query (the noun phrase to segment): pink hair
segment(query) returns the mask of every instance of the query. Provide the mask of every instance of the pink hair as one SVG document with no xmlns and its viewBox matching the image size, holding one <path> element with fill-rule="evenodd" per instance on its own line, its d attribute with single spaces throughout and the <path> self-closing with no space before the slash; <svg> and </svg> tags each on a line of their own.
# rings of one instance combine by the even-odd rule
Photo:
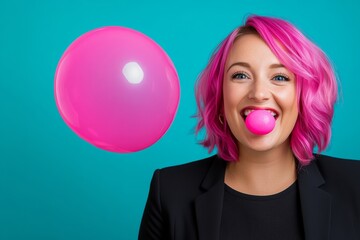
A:
<svg viewBox="0 0 360 240">
<path fill-rule="evenodd" d="M 225 121 L 221 122 L 218 117 L 223 115 L 223 93 L 222 88 L 225 63 L 231 47 L 236 39 L 242 34 L 256 33 L 263 39 L 282 64 L 295 74 L 299 115 L 290 137 L 290 143 L 293 153 L 302 165 L 308 164 L 313 158 L 313 152 L 315 145 L 319 152 L 323 151 L 329 143 L 331 136 L 331 124 L 334 111 L 334 106 L 337 96 L 337 81 L 332 66 L 323 51 L 308 39 L 297 29 L 291 24 L 283 20 L 275 18 L 258 16 L 250 16 L 244 25 L 236 29 L 223 40 L 213 54 L 207 66 L 200 75 L 196 87 L 196 99 L 198 108 L 196 134 L 205 127 L 205 139 L 200 143 L 211 151 L 217 146 L 219 157 L 229 161 L 237 161 L 239 153 L 236 140 Z"/>
</svg>

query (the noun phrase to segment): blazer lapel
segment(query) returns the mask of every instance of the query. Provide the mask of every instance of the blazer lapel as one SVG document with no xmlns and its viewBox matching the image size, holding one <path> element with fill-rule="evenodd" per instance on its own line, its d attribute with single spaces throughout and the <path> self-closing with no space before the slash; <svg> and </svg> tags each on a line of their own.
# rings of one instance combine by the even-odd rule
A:
<svg viewBox="0 0 360 240">
<path fill-rule="evenodd" d="M 331 196 L 320 188 L 325 182 L 316 164 L 316 159 L 311 164 L 303 168 L 299 171 L 298 180 L 301 206 L 303 218 L 305 237 L 306 240 L 328 240 L 330 236 L 331 206 Z M 226 162 L 216 156 L 203 181 L 201 187 L 205 192 L 197 197 L 195 201 L 196 218 L 198 227 L 199 240 L 218 240 L 220 235 L 220 228 L 222 211 L 224 188 L 224 178 Z"/>
<path fill-rule="evenodd" d="M 326 192 L 319 188 L 319 187 L 325 183 L 325 182 L 316 164 L 316 159 L 311 164 L 301 169 L 298 176 L 299 189 L 301 206 L 302 211 L 305 235 L 305 240 L 325 240 L 329 239 L 330 228 L 331 212 L 331 196 Z"/>
<path fill-rule="evenodd" d="M 210 168 L 201 185 L 201 188 L 206 191 L 197 197 L 195 202 L 196 216 L 198 227 L 199 240 L 219 240 L 222 209 L 224 189 L 224 176 L 226 164 L 224 160 L 221 159 L 216 156 Z"/>
</svg>

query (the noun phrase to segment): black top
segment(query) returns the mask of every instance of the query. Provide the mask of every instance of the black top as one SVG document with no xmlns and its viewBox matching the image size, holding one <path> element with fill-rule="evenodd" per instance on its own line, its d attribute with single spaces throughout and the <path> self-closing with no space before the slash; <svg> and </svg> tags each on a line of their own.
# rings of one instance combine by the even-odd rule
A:
<svg viewBox="0 0 360 240">
<path fill-rule="evenodd" d="M 139 240 L 220 240 L 221 218 L 223 214 L 224 190 L 224 179 L 227 162 L 216 155 L 205 159 L 177 166 L 156 170 L 151 181 L 150 189 L 139 232 Z M 305 236 L 305 240 L 360 240 L 360 161 L 353 161 L 321 155 L 315 155 L 315 159 L 308 165 L 301 168 L 297 174 L 298 191 Z"/>
<path fill-rule="evenodd" d="M 241 193 L 225 185 L 223 207 L 221 220 L 220 239 L 223 240 L 247 239 L 256 240 L 270 239 L 279 240 L 297 240 L 304 239 L 303 228 L 300 203 L 298 191 L 297 182 L 295 182 L 290 187 L 279 193 L 267 196 L 255 196 Z"/>
</svg>

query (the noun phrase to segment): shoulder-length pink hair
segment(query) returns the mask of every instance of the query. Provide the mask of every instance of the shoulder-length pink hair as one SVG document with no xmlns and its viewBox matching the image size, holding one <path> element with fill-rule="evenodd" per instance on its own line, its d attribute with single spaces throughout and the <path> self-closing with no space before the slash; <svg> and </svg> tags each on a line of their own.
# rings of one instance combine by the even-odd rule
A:
<svg viewBox="0 0 360 240">
<path fill-rule="evenodd" d="M 198 110 L 197 114 L 198 122 L 196 128 L 196 134 L 205 127 L 205 139 L 200 143 L 211 151 L 216 147 L 221 158 L 230 161 L 238 161 L 238 148 L 236 140 L 225 121 L 221 123 L 218 116 L 223 116 L 223 93 L 222 89 L 225 63 L 230 49 L 236 39 L 241 35 L 253 33 L 258 34 L 265 42 L 283 65 L 296 75 L 296 94 L 299 111 L 298 118 L 290 137 L 290 143 L 293 153 L 302 165 L 308 164 L 313 158 L 313 152 L 315 145 L 319 152 L 323 151 L 329 143 L 331 135 L 331 124 L 334 111 L 334 105 L 337 98 L 337 81 L 332 66 L 323 51 L 308 39 L 296 28 L 291 24 L 281 19 L 259 16 L 250 16 L 244 25 L 234 30 L 222 41 L 213 54 L 208 64 L 199 77 L 196 86 L 196 98 Z"/>
</svg>

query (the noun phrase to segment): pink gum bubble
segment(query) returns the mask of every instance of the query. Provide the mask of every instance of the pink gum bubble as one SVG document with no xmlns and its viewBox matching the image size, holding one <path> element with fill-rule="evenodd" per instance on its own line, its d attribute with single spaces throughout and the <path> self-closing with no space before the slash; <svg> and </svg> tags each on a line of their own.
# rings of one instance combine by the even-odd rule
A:
<svg viewBox="0 0 360 240">
<path fill-rule="evenodd" d="M 246 118 L 245 123 L 248 130 L 254 134 L 259 135 L 264 135 L 269 133 L 274 129 L 275 125 L 275 120 L 274 116 L 272 116 L 270 112 L 266 110 L 255 110 L 249 114 Z"/>
</svg>

